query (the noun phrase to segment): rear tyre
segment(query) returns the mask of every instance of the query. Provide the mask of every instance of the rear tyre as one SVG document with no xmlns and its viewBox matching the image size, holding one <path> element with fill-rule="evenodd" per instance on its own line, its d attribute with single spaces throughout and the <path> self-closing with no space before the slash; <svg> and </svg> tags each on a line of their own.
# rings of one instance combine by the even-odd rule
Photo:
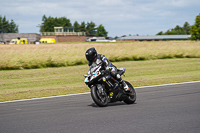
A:
<svg viewBox="0 0 200 133">
<path fill-rule="evenodd" d="M 101 92 L 96 88 L 98 87 L 94 86 L 92 87 L 91 88 L 91 96 L 93 100 L 98 106 L 103 107 L 107 106 L 108 102 L 108 97 L 105 91 L 103 89 L 103 92 Z"/>
<path fill-rule="evenodd" d="M 126 99 L 125 97 L 124 101 L 126 104 L 131 104 L 135 103 L 136 99 L 136 93 L 134 88 L 129 82 L 125 81 L 127 85 L 128 85 L 130 89 L 130 93 L 127 93 L 126 95 Z"/>
</svg>

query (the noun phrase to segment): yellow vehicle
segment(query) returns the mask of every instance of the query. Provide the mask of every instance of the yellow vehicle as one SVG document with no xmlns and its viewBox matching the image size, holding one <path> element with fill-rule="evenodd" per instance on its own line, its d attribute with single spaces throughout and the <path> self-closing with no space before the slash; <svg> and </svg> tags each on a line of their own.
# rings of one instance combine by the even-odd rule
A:
<svg viewBox="0 0 200 133">
<path fill-rule="evenodd" d="M 27 44 L 28 43 L 28 39 L 26 38 L 18 38 L 16 39 L 12 39 L 9 44 Z"/>
<path fill-rule="evenodd" d="M 41 38 L 40 41 L 40 43 L 55 43 L 56 42 L 54 38 Z"/>
</svg>

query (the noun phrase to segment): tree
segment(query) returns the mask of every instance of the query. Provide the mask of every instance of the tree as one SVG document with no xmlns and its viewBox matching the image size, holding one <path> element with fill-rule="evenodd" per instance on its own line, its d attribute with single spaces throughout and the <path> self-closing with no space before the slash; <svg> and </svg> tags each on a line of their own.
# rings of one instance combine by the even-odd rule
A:
<svg viewBox="0 0 200 133">
<path fill-rule="evenodd" d="M 190 26 L 188 22 L 185 22 L 183 26 L 183 28 L 187 35 L 188 34 L 189 36 L 190 33 L 189 32 L 191 27 Z"/>
<path fill-rule="evenodd" d="M 54 18 L 50 16 L 48 18 L 44 15 L 43 14 L 42 21 L 43 21 L 41 25 L 40 26 L 40 32 L 54 32 L 54 27 L 60 27 L 58 26 L 65 27 L 70 27 L 73 25 L 69 22 L 71 21 L 65 17 L 55 18 Z"/>
<path fill-rule="evenodd" d="M 118 39 L 120 37 L 116 36 L 115 37 L 114 39 Z"/>
<path fill-rule="evenodd" d="M 192 35 L 191 38 L 193 40 L 199 40 L 200 38 L 200 12 L 198 16 L 197 14 L 195 21 L 195 24 L 191 26 L 190 33 Z"/>
<path fill-rule="evenodd" d="M 9 33 L 18 33 L 18 27 L 12 19 L 9 26 Z"/>
<path fill-rule="evenodd" d="M 163 32 L 161 30 L 160 32 L 155 35 L 163 35 Z"/>
<path fill-rule="evenodd" d="M 9 21 L 5 19 L 7 18 L 4 16 L 2 22 L 2 31 L 5 33 L 9 33 Z"/>
<path fill-rule="evenodd" d="M 184 35 L 189 34 L 190 27 L 188 22 L 184 22 L 186 23 L 182 26 L 184 27 L 182 27 L 178 25 L 175 26 L 177 27 L 168 30 L 165 32 L 163 33 L 161 30 L 158 34 L 157 32 L 157 35 Z"/>
<path fill-rule="evenodd" d="M 2 30 L 2 25 L 1 20 L 2 22 L 2 17 L 0 15 L 0 33 L 4 32 Z"/>
<path fill-rule="evenodd" d="M 41 25 L 39 25 L 40 29 L 40 32 L 45 32 L 45 28 L 46 24 L 45 26 L 47 19 L 48 18 L 44 15 L 43 14 L 42 21 L 43 21 Z"/>
<path fill-rule="evenodd" d="M 46 22 L 45 31 L 46 32 L 54 32 L 54 27 L 56 27 L 55 19 L 53 17 L 49 16 Z"/>
<path fill-rule="evenodd" d="M 18 24 L 17 26 L 13 20 L 12 19 L 10 23 L 8 20 L 7 21 L 5 15 L 4 17 L 0 16 L 0 33 L 18 33 Z"/>
<path fill-rule="evenodd" d="M 42 17 L 42 23 L 37 27 L 40 27 L 40 32 L 54 32 L 54 27 L 72 27 L 72 24 L 70 23 L 70 19 L 68 19 L 65 17 L 56 18 L 50 17 L 52 16 L 46 17 L 44 14 Z M 98 30 L 96 27 L 96 26 L 94 22 L 87 22 L 87 24 L 84 23 L 86 22 L 81 22 L 81 24 L 79 24 L 76 20 L 73 25 L 75 33 L 76 32 L 86 32 L 86 36 L 107 36 L 108 32 L 107 32 L 102 24 L 98 26 Z"/>
<path fill-rule="evenodd" d="M 107 32 L 102 24 L 98 26 L 97 29 L 96 36 L 103 37 L 107 37 L 108 32 Z"/>
<path fill-rule="evenodd" d="M 87 23 L 86 30 L 86 36 L 95 36 L 96 34 L 96 30 L 95 26 L 96 26 L 94 22 L 89 22 L 91 23 Z"/>
<path fill-rule="evenodd" d="M 85 22 L 81 22 L 80 29 L 81 32 L 86 32 L 86 26 Z"/>
<path fill-rule="evenodd" d="M 80 26 L 78 22 L 76 21 L 75 21 L 73 26 L 74 28 L 75 33 L 76 32 L 80 32 Z"/>
</svg>

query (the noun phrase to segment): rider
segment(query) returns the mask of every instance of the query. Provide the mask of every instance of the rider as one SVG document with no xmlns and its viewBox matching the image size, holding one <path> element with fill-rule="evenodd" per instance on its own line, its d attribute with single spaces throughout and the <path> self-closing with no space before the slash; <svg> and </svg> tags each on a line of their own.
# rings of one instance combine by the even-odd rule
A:
<svg viewBox="0 0 200 133">
<path fill-rule="evenodd" d="M 125 91 L 130 91 L 129 87 L 128 86 L 125 82 L 121 77 L 120 74 L 117 73 L 117 67 L 115 66 L 109 61 L 108 60 L 104 55 L 100 54 L 99 55 L 93 46 L 92 48 L 90 48 L 86 51 L 85 55 L 87 60 L 89 61 L 88 66 L 89 64 L 89 69 L 88 74 L 92 74 L 90 72 L 91 69 L 96 67 L 98 64 L 103 63 L 103 66 L 105 70 L 110 70 L 111 74 L 111 76 L 113 76 L 119 83 L 123 85 Z"/>
</svg>

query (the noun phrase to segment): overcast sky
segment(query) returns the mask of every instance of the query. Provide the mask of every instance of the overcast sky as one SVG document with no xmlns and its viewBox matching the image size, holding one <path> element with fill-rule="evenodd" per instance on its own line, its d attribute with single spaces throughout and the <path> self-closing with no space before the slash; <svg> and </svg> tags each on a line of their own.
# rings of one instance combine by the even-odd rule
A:
<svg viewBox="0 0 200 133">
<path fill-rule="evenodd" d="M 0 16 L 6 16 L 7 20 L 13 19 L 16 24 L 19 25 L 19 33 L 39 33 L 39 29 L 38 25 L 42 23 L 41 19 L 43 15 L 55 17 L 66 17 L 71 20 L 72 25 L 77 20 L 80 24 L 82 21 L 89 22 L 93 21 L 97 26 L 102 24 L 108 32 L 108 36 L 115 37 L 115 36 L 130 35 L 128 34 L 135 35 L 137 34 L 142 35 L 154 35 L 161 31 L 166 31 L 169 29 L 173 28 L 177 25 L 182 26 L 186 21 L 192 26 L 195 22 L 195 18 L 200 12 L 200 0 L 0 0 Z"/>
</svg>

